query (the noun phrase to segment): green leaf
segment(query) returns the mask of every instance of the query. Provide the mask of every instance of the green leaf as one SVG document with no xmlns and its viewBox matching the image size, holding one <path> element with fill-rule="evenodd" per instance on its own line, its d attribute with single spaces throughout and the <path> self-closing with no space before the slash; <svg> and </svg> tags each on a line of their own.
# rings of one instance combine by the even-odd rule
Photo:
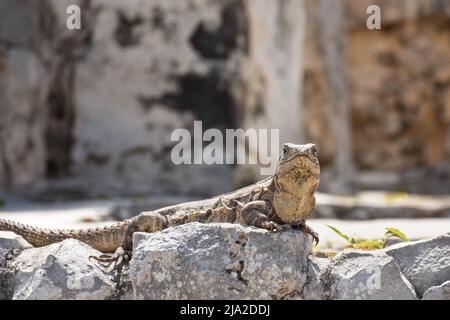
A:
<svg viewBox="0 0 450 320">
<path fill-rule="evenodd" d="M 395 228 L 384 228 L 388 231 L 385 234 L 386 237 L 397 237 L 405 241 L 409 241 L 408 237 L 402 232 L 399 230 Z"/>
<path fill-rule="evenodd" d="M 364 250 L 372 250 L 381 249 L 385 246 L 384 245 L 383 241 L 379 240 L 363 240 L 361 241 L 360 241 L 354 245 L 354 248 Z"/>
<path fill-rule="evenodd" d="M 340 231 L 336 228 L 332 226 L 329 225 L 325 225 L 332 230 L 337 234 L 346 240 L 350 243 L 353 243 L 352 239 L 348 236 Z"/>
</svg>

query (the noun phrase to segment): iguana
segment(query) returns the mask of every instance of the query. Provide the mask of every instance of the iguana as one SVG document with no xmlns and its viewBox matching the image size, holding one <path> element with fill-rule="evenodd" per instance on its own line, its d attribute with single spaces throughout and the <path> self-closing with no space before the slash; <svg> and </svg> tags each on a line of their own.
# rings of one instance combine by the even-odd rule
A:
<svg viewBox="0 0 450 320">
<path fill-rule="evenodd" d="M 0 231 L 11 231 L 22 236 L 31 244 L 38 247 L 61 241 L 68 238 L 73 238 L 84 242 L 104 253 L 114 253 L 93 257 L 106 267 L 112 264 L 117 265 L 121 264 L 124 258 L 128 258 L 132 250 L 132 237 L 134 232 L 156 232 L 169 227 L 196 221 L 205 223 L 210 222 L 217 222 L 240 223 L 275 231 L 280 231 L 285 228 L 296 227 L 311 235 L 317 243 L 319 235 L 306 225 L 305 220 L 313 214 L 315 207 L 315 200 L 314 193 L 319 184 L 320 168 L 315 144 L 297 145 L 286 142 L 273 176 L 238 190 L 205 200 L 189 202 L 163 208 L 153 211 L 143 212 L 134 217 L 110 226 L 80 230 L 55 230 L 38 228 L 0 219 Z"/>
</svg>

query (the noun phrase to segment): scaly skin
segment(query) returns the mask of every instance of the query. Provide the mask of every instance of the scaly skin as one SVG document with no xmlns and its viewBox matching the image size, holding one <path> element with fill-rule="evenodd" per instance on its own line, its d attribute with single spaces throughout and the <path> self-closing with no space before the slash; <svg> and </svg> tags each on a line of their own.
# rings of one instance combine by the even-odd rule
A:
<svg viewBox="0 0 450 320">
<path fill-rule="evenodd" d="M 315 145 L 311 144 L 304 145 L 284 144 L 283 151 L 277 166 L 275 174 L 271 177 L 241 189 L 206 200 L 190 202 L 163 208 L 155 211 L 144 212 L 132 218 L 108 227 L 83 230 L 58 230 L 42 229 L 23 225 L 0 218 L 0 231 L 12 231 L 22 236 L 30 243 L 35 246 L 43 246 L 70 238 L 78 239 L 105 253 L 115 253 L 111 256 L 105 255 L 95 258 L 103 263 L 109 264 L 113 263 L 120 264 L 125 256 L 132 251 L 132 237 L 134 232 L 155 232 L 173 226 L 196 221 L 201 222 L 225 222 L 246 224 L 274 231 L 278 231 L 291 226 L 297 227 L 310 234 L 317 243 L 318 235 L 304 223 L 314 213 L 315 205 L 314 193 L 319 184 L 320 167 L 317 158 Z"/>
<path fill-rule="evenodd" d="M 34 246 L 39 247 L 62 241 L 62 240 L 70 238 L 77 239 L 86 243 L 98 250 L 106 253 L 115 251 L 120 246 L 126 226 L 130 223 L 130 220 L 123 221 L 110 226 L 80 230 L 67 230 L 49 229 L 34 227 L 11 221 L 0 219 L 0 231 L 11 231 L 21 236 Z"/>
</svg>

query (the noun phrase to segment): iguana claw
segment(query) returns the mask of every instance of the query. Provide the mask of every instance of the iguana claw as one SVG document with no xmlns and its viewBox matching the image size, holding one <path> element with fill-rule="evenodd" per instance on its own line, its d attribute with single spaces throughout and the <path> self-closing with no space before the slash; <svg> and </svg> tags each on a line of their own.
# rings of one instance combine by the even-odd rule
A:
<svg viewBox="0 0 450 320">
<path fill-rule="evenodd" d="M 299 229 L 306 233 L 307 234 L 311 235 L 316 246 L 319 242 L 319 236 L 317 232 L 316 232 L 310 227 L 304 223 L 303 223 L 299 225 Z"/>
<path fill-rule="evenodd" d="M 319 237 L 317 232 L 313 231 L 312 230 L 309 234 L 311 235 L 316 246 L 319 244 Z"/>
</svg>

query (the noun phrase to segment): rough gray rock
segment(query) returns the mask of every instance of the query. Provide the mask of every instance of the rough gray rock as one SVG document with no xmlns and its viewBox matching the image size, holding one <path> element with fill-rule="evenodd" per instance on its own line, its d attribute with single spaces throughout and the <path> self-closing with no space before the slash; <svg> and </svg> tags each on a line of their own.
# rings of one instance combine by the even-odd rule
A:
<svg viewBox="0 0 450 320">
<path fill-rule="evenodd" d="M 417 299 L 414 289 L 398 268 L 393 258 L 378 250 L 374 251 L 347 250 L 338 254 L 333 260 L 330 266 L 330 271 L 326 286 L 329 287 L 330 293 L 329 298 L 334 299 L 357 300 L 366 299 L 377 300 L 381 299 L 385 300 L 404 299 L 404 300 Z"/>
<path fill-rule="evenodd" d="M 58 243 L 45 247 L 29 249 L 23 252 L 12 262 L 11 267 L 16 271 L 14 279 L 13 299 L 24 300 L 34 300 L 73 299 L 81 300 L 96 299 L 106 299 L 112 296 L 115 290 L 112 281 L 98 268 L 93 263 L 89 262 L 89 255 L 99 255 L 100 253 L 82 242 L 72 239 L 68 239 Z"/>
<path fill-rule="evenodd" d="M 80 241 L 70 239 L 43 248 L 33 248 L 22 238 L 9 232 L 0 232 L 0 257 L 4 263 L 0 265 L 0 299 L 238 299 L 418 299 L 450 299 L 449 246 L 450 234 L 427 240 L 399 244 L 383 250 L 367 251 L 348 249 L 332 259 L 311 257 L 311 239 L 301 231 L 293 230 L 277 233 L 242 225 L 222 223 L 212 224 L 191 223 L 154 233 L 134 233 L 134 254 L 129 268 L 124 270 L 118 288 L 113 283 L 111 278 L 89 261 L 89 256 L 100 253 Z"/>
<path fill-rule="evenodd" d="M 415 288 L 419 296 L 423 296 L 425 292 L 431 287 L 440 285 L 450 279 L 450 234 L 446 234 L 435 238 L 412 242 L 403 243 L 392 246 L 385 250 L 386 253 L 394 258 L 401 271 L 412 284 Z"/>
<path fill-rule="evenodd" d="M 20 236 L 12 232 L 0 231 L 0 267 L 4 267 L 6 262 L 7 255 L 16 251 L 20 251 L 29 248 L 33 246 Z"/>
<path fill-rule="evenodd" d="M 430 288 L 425 292 L 423 296 L 423 300 L 450 300 L 450 280 L 445 282 L 442 285 L 438 286 L 434 286 Z"/>
<path fill-rule="evenodd" d="M 133 284 L 135 299 L 268 299 L 286 298 L 299 295 L 307 282 L 308 266 L 308 255 L 311 249 L 311 239 L 300 231 L 295 230 L 279 233 L 272 233 L 265 230 L 233 224 L 209 224 L 191 223 L 151 234 L 135 233 L 133 240 L 134 244 L 134 254 L 130 267 L 130 278 Z"/>
<path fill-rule="evenodd" d="M 302 292 L 300 297 L 303 299 L 314 300 L 323 300 L 327 298 L 328 294 L 327 288 L 325 284 L 326 282 L 326 278 L 329 266 L 330 266 L 331 260 L 327 258 L 310 257 L 310 260 L 308 266 L 307 282 Z"/>
<path fill-rule="evenodd" d="M 8 268 L 8 260 L 21 251 L 27 248 L 31 248 L 31 245 L 27 242 L 21 237 L 11 232 L 0 231 L 0 300 L 7 300 L 12 298 L 12 282 L 14 274 L 10 268 Z"/>
</svg>

